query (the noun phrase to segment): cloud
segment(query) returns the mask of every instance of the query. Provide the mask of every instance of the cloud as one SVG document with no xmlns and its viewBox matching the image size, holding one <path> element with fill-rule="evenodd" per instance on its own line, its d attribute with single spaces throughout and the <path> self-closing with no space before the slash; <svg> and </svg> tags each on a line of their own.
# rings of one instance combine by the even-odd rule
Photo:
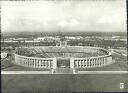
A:
<svg viewBox="0 0 128 93">
<path fill-rule="evenodd" d="M 114 0 L 109 1 L 105 0 L 105 1 L 100 0 L 95 2 L 92 0 L 88 0 L 86 1 L 82 1 L 62 2 L 64 1 L 57 3 L 59 2 L 41 2 L 43 3 L 38 2 L 24 3 L 22 2 L 18 3 L 12 2 L 7 4 L 2 4 L 2 8 L 1 11 L 2 15 L 1 23 L 2 31 L 23 31 L 25 30 L 30 31 L 34 31 L 34 30 L 38 31 L 49 30 L 51 31 L 60 29 L 60 28 L 66 31 L 73 30 L 81 30 L 81 29 L 86 31 L 90 30 L 91 31 L 98 30 L 103 31 L 108 29 L 112 31 L 112 30 L 117 31 L 118 29 L 122 30 L 126 29 L 125 25 L 126 17 L 124 2 L 125 0 Z"/>
<path fill-rule="evenodd" d="M 116 15 L 111 15 L 107 16 L 109 15 L 103 16 L 99 19 L 98 23 L 109 23 L 110 24 L 122 22 L 122 20 L 126 17 L 120 14 L 114 14 Z"/>
<path fill-rule="evenodd" d="M 66 27 L 79 26 L 80 24 L 80 22 L 78 20 L 74 19 L 68 19 L 70 20 L 66 20 L 60 21 L 56 24 L 61 27 Z"/>
</svg>

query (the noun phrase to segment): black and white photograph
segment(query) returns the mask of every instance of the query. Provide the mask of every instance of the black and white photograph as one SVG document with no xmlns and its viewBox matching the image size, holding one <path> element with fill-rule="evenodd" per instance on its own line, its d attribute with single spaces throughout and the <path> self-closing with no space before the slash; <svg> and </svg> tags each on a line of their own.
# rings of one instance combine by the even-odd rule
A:
<svg viewBox="0 0 128 93">
<path fill-rule="evenodd" d="M 1 0 L 0 3 L 1 8 L 0 10 L 1 26 L 0 24 L 1 32 L 1 89 L 2 93 L 71 93 L 102 92 L 128 92 L 128 76 L 127 43 L 127 17 L 126 0 Z"/>
</svg>

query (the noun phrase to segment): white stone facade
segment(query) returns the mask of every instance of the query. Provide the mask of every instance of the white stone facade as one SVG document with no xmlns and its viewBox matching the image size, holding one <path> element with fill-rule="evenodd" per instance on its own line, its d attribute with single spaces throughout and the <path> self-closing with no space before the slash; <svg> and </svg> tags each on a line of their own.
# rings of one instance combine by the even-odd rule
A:
<svg viewBox="0 0 128 93">
<path fill-rule="evenodd" d="M 98 67 L 110 64 L 112 62 L 112 58 L 111 55 L 108 55 L 103 57 L 99 57 L 85 58 L 72 58 L 72 61 L 70 62 L 75 63 L 73 65 L 75 66 L 71 68 L 85 68 Z"/>
<path fill-rule="evenodd" d="M 15 54 L 15 64 L 27 67 L 40 68 L 56 69 L 57 67 L 57 58 L 45 58 L 29 57 L 23 56 Z M 100 57 L 102 56 L 97 57 L 85 58 L 75 58 L 71 57 L 70 60 L 70 68 L 87 68 L 94 67 L 98 67 L 110 64 L 112 61 L 112 56 L 110 55 L 105 55 L 107 56 L 104 56 Z"/>
<path fill-rule="evenodd" d="M 56 58 L 43 58 L 29 57 L 23 56 L 15 54 L 15 64 L 20 65 L 26 67 L 39 68 L 47 68 L 51 69 L 52 68 L 56 68 L 57 64 L 56 66 Z"/>
</svg>

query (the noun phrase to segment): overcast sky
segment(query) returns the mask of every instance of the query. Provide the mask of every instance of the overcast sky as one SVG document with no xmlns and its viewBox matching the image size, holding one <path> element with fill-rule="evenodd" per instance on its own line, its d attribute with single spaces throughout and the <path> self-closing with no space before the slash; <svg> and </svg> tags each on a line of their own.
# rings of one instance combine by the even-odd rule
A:
<svg viewBox="0 0 128 93">
<path fill-rule="evenodd" d="M 1 18 L 2 16 L 1 22 L 2 32 L 19 31 L 60 31 L 109 31 L 122 31 L 122 32 L 126 31 L 126 8 L 125 0 L 89 0 L 81 1 L 77 0 L 79 1 L 55 1 L 27 2 L 9 2 L 5 1 L 1 3 L 2 7 L 1 12 L 2 13 Z"/>
</svg>

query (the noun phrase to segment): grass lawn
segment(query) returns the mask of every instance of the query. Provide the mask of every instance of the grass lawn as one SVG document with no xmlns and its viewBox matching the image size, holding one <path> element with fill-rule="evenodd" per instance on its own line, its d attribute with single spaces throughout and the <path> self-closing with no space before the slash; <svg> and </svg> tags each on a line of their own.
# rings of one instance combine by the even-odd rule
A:
<svg viewBox="0 0 128 93">
<path fill-rule="evenodd" d="M 36 91 L 40 92 L 43 91 L 72 91 L 76 92 L 83 91 L 99 91 L 106 92 L 104 91 L 110 92 L 119 91 L 117 92 L 126 91 L 128 92 L 128 86 L 124 89 L 120 89 L 120 83 L 128 83 L 128 75 L 118 75 L 120 74 L 114 75 L 103 75 L 105 74 L 97 75 L 58 75 L 48 75 L 42 74 L 44 75 L 2 75 L 2 89 L 3 93 L 9 91 L 17 91 L 17 93 L 19 92 L 28 91 L 28 93 Z"/>
</svg>

